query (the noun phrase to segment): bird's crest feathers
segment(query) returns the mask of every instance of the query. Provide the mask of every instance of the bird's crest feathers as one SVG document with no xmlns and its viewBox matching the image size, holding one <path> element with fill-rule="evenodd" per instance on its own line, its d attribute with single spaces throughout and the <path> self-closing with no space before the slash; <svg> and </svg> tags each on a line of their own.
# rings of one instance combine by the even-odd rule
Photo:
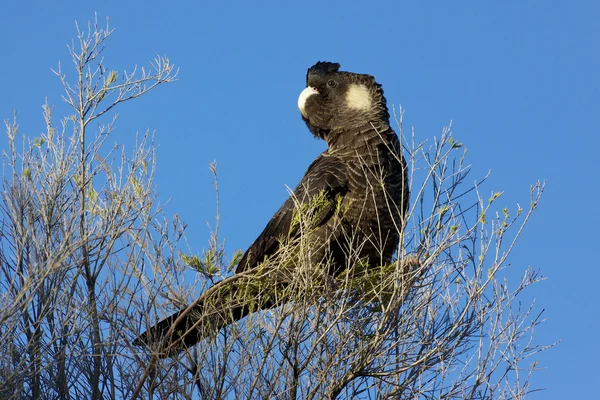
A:
<svg viewBox="0 0 600 400">
<path fill-rule="evenodd" d="M 339 63 L 323 62 L 320 61 L 308 69 L 306 78 L 308 84 L 308 79 L 309 75 L 325 75 L 330 73 L 334 73 L 339 71 L 340 65 Z"/>
</svg>

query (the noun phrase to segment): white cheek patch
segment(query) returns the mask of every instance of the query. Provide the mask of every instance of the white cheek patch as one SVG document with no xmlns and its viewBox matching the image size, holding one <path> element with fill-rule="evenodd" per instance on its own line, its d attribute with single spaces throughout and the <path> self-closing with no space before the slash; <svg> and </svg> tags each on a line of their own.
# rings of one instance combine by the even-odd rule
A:
<svg viewBox="0 0 600 400">
<path fill-rule="evenodd" d="M 318 94 L 318 90 L 312 87 L 306 87 L 300 94 L 298 100 L 298 107 L 302 115 L 306 117 L 305 112 L 305 105 L 307 100 L 311 95 Z"/>
<path fill-rule="evenodd" d="M 355 110 L 366 111 L 370 109 L 372 102 L 372 98 L 369 89 L 365 85 L 359 84 L 351 84 L 348 88 L 346 95 L 346 103 L 348 107 Z"/>
</svg>

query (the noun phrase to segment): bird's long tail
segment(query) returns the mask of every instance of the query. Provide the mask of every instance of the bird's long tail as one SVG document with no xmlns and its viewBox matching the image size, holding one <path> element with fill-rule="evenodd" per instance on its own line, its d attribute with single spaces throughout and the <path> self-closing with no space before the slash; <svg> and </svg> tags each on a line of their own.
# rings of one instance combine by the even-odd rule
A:
<svg viewBox="0 0 600 400">
<path fill-rule="evenodd" d="M 212 286 L 197 300 L 189 306 L 162 320 L 136 338 L 132 344 L 139 346 L 146 346 L 153 350 L 159 358 L 172 356 L 195 344 L 224 327 L 237 321 L 252 313 L 272 308 L 284 303 L 289 296 L 286 279 L 280 279 L 278 284 L 272 283 L 279 281 L 272 276 L 277 273 L 269 268 L 256 268 L 256 269 L 238 274 L 223 280 Z"/>
</svg>

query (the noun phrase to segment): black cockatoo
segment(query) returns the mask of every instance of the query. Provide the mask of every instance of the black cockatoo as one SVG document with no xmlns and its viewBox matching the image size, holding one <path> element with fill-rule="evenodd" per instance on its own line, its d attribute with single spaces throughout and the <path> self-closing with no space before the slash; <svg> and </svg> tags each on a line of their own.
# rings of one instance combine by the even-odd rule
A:
<svg viewBox="0 0 600 400">
<path fill-rule="evenodd" d="M 148 346 L 158 351 L 159 358 L 169 356 L 197 343 L 209 334 L 254 312 L 275 307 L 286 301 L 285 297 L 267 296 L 263 299 L 249 299 L 250 305 L 235 296 L 260 272 L 263 286 L 285 287 L 284 272 L 273 269 L 266 272 L 261 270 L 261 263 L 281 248 L 283 238 L 293 239 L 304 233 L 293 221 L 295 210 L 318 195 L 326 202 L 319 210 L 310 233 L 310 264 L 327 262 L 329 274 L 334 275 L 345 269 L 352 260 L 363 260 L 367 266 L 378 266 L 390 263 L 399 243 L 409 202 L 408 176 L 400 141 L 390 125 L 389 114 L 381 85 L 370 75 L 339 71 L 340 63 L 319 62 L 308 69 L 305 88 L 298 97 L 298 105 L 302 118 L 315 136 L 326 141 L 328 148 L 314 160 L 290 197 L 273 216 L 259 236 L 244 254 L 233 277 L 223 280 L 207 290 L 195 303 L 161 321 L 136 338 L 134 344 Z"/>
</svg>

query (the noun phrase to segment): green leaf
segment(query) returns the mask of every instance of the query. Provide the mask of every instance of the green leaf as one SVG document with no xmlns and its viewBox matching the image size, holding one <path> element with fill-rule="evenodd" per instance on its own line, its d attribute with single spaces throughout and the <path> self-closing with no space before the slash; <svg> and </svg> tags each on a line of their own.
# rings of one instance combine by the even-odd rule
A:
<svg viewBox="0 0 600 400">
<path fill-rule="evenodd" d="M 108 86 L 116 81 L 117 75 L 117 71 L 113 70 L 114 71 L 111 71 L 106 81 L 106 86 Z"/>
<path fill-rule="evenodd" d="M 440 216 L 444 216 L 450 209 L 451 208 L 447 205 L 442 205 L 444 206 L 439 207 L 437 211 L 437 212 Z"/>
<path fill-rule="evenodd" d="M 188 256 L 190 255 L 182 254 L 181 257 L 182 261 L 188 266 L 205 275 L 212 276 L 218 273 L 218 269 L 213 265 L 211 258 L 213 253 L 210 249 L 209 251 L 205 252 L 204 257 L 206 261 L 203 261 L 198 257 L 194 255 Z"/>
<path fill-rule="evenodd" d="M 461 148 L 463 146 L 462 143 L 459 142 L 454 140 L 454 138 L 450 138 L 448 141 L 448 143 L 452 146 L 450 147 L 454 149 L 457 148 Z"/>
<path fill-rule="evenodd" d="M 228 268 L 228 271 L 231 271 L 238 265 L 242 258 L 243 254 L 242 250 L 236 250 L 234 254 L 233 255 L 231 262 Z"/>
<path fill-rule="evenodd" d="M 488 199 L 489 203 L 491 203 L 497 199 L 502 195 L 502 192 L 495 192 L 492 196 L 489 200 Z"/>
<path fill-rule="evenodd" d="M 486 213 L 484 212 L 482 212 L 480 216 L 479 220 L 483 225 L 487 224 Z"/>
<path fill-rule="evenodd" d="M 520 205 L 518 205 L 517 212 L 517 216 L 519 216 L 523 211 L 523 210 Z"/>
<path fill-rule="evenodd" d="M 133 188 L 134 193 L 138 198 L 141 197 L 142 197 L 142 186 L 138 180 L 135 177 L 131 179 L 131 184 Z"/>
</svg>

